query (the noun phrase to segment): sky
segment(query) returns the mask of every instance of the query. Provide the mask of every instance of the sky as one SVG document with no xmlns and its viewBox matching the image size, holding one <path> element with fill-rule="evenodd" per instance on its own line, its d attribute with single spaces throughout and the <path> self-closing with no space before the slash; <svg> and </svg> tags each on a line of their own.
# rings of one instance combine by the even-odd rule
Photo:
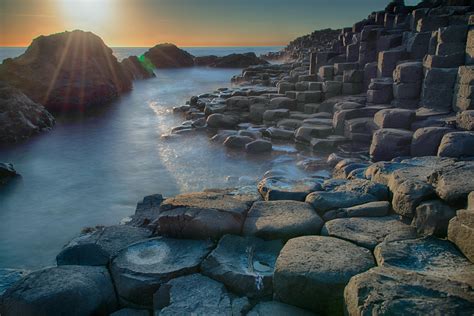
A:
<svg viewBox="0 0 474 316">
<path fill-rule="evenodd" d="M 297 37 L 322 28 L 337 28 L 348 26 L 366 17 L 370 12 L 383 9 L 388 2 L 383 0 L 0 0 L 0 46 L 28 46 L 35 37 L 69 30 L 80 29 L 93 32 L 101 37 L 109 46 L 148 47 L 165 42 L 170 42 L 182 47 L 193 46 L 282 46 Z"/>
</svg>

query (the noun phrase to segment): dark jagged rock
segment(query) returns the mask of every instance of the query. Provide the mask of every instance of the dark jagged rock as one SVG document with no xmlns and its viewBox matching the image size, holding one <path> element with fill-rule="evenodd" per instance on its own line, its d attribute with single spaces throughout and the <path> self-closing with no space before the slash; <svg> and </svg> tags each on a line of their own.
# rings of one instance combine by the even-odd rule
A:
<svg viewBox="0 0 474 316">
<path fill-rule="evenodd" d="M 114 99 L 124 92 L 130 90 L 132 86 L 131 82 L 112 53 L 111 49 L 105 45 L 101 38 L 91 33 L 78 30 L 71 32 L 65 32 L 36 38 L 28 48 L 25 53 L 15 59 L 6 59 L 0 67 L 0 79 L 19 89 L 34 101 L 43 105 L 49 110 L 59 111 L 74 110 L 83 110 L 87 108 L 102 106 Z"/>
<path fill-rule="evenodd" d="M 29 271 L 17 269 L 6 269 L 0 268 L 0 296 L 9 288 L 29 273 Z"/>
<path fill-rule="evenodd" d="M 0 161 L 0 185 L 7 183 L 8 181 L 14 177 L 18 176 L 18 174 L 14 167 L 11 163 L 1 163 Z"/>
<path fill-rule="evenodd" d="M 144 55 L 157 68 L 170 68 L 189 67 L 194 66 L 194 56 L 187 52 L 179 48 L 173 44 L 166 43 L 162 44 L 159 44 L 148 50 Z"/>
<path fill-rule="evenodd" d="M 55 121 L 52 115 L 41 105 L 33 101 L 19 90 L 8 85 L 0 80 L 0 143 L 12 143 L 21 141 L 26 139 L 41 132 L 49 130 L 54 126 Z"/>
<path fill-rule="evenodd" d="M 156 76 L 153 71 L 153 64 L 143 55 L 139 57 L 135 56 L 131 56 L 121 61 L 121 65 L 129 79 L 132 80 L 138 80 L 151 78 Z"/>
<path fill-rule="evenodd" d="M 251 53 L 236 54 L 232 54 L 221 57 L 213 56 L 203 56 L 194 58 L 195 65 L 200 66 L 207 66 L 217 68 L 245 68 L 250 66 L 259 65 L 268 65 L 268 62 L 256 56 L 255 53 L 249 52 Z"/>
</svg>

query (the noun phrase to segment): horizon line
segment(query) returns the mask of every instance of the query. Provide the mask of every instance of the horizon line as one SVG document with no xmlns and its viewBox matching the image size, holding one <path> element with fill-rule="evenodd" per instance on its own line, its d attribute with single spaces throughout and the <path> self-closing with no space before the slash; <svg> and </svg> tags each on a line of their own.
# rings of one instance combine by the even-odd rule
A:
<svg viewBox="0 0 474 316">
<path fill-rule="evenodd" d="M 185 45 L 181 46 L 174 44 L 178 47 L 183 48 L 205 48 L 216 47 L 214 48 L 223 47 L 227 47 L 231 48 L 236 47 L 234 48 L 241 47 L 286 47 L 287 45 L 288 44 L 280 45 L 212 45 L 206 46 L 208 45 L 187 46 Z M 115 45 L 111 45 L 110 48 L 151 48 L 155 46 L 129 46 Z M 5 48 L 26 48 L 30 46 L 30 45 L 23 46 L 17 45 L 6 45 L 4 46 L 0 45 L 0 47 Z"/>
</svg>

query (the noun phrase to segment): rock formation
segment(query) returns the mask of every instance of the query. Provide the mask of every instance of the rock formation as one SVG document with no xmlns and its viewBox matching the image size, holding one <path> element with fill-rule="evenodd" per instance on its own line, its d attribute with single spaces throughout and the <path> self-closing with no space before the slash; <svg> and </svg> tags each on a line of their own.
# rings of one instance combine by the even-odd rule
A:
<svg viewBox="0 0 474 316">
<path fill-rule="evenodd" d="M 117 97 L 122 93 L 131 89 L 131 82 L 114 56 L 111 49 L 107 47 L 101 39 L 92 33 L 77 30 L 72 32 L 66 32 L 45 36 L 41 36 L 35 39 L 24 54 L 16 58 L 6 59 L 0 67 L 0 79 L 19 89 L 34 101 L 43 105 L 49 110 L 56 111 L 83 110 L 87 108 L 101 106 Z"/>
<path fill-rule="evenodd" d="M 163 44 L 159 44 L 149 49 L 144 55 L 156 68 L 171 68 L 186 67 L 190 67 L 194 65 L 194 56 L 187 52 L 179 48 L 173 44 L 165 43 Z"/>
<path fill-rule="evenodd" d="M 155 77 L 153 70 L 153 64 L 143 55 L 139 57 L 135 56 L 131 56 L 121 61 L 121 65 L 130 81 L 137 80 L 146 79 L 150 78 Z"/>
<path fill-rule="evenodd" d="M 256 56 L 255 53 L 246 53 L 242 54 L 232 54 L 221 57 L 211 55 L 209 56 L 205 56 L 195 57 L 194 62 L 196 66 L 207 66 L 215 68 L 245 68 L 250 66 L 259 65 L 267 65 L 268 62 Z"/>
</svg>

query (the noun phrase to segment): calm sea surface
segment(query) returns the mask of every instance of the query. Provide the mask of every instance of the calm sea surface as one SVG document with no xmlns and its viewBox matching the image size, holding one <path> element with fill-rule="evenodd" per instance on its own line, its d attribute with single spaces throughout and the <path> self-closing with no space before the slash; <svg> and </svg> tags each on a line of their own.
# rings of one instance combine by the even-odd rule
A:
<svg viewBox="0 0 474 316">
<path fill-rule="evenodd" d="M 275 165 L 284 166 L 287 160 L 280 156 L 265 159 L 249 157 L 242 153 L 227 152 L 222 145 L 211 143 L 206 135 L 199 134 L 168 138 L 161 137 L 173 127 L 180 124 L 183 118 L 172 113 L 172 107 L 183 104 L 194 94 L 212 91 L 219 87 L 228 86 L 230 77 L 241 71 L 233 69 L 188 68 L 190 69 L 156 70 L 156 78 L 136 83 L 132 92 L 126 94 L 99 113 L 73 119 L 58 118 L 56 127 L 50 132 L 13 147 L 0 149 L 0 161 L 11 162 L 22 176 L 0 190 L 0 267 L 19 267 L 32 269 L 54 264 L 55 256 L 65 243 L 80 232 L 81 228 L 88 226 L 117 224 L 123 218 L 133 213 L 137 202 L 147 195 L 157 193 L 169 196 L 182 192 L 196 191 L 211 187 L 227 187 L 235 183 L 228 180 L 238 177 L 255 178 Z M 253 48 L 194 48 L 188 50 L 194 54 L 216 54 L 223 55 L 233 52 L 252 51 Z M 23 49 L 13 48 L 0 48 L 0 58 L 12 57 L 22 53 Z M 137 48 L 113 49 L 119 58 L 145 51 Z M 301 172 L 289 162 L 287 168 L 296 175 Z M 279 48 L 258 48 L 259 53 Z"/>
</svg>

